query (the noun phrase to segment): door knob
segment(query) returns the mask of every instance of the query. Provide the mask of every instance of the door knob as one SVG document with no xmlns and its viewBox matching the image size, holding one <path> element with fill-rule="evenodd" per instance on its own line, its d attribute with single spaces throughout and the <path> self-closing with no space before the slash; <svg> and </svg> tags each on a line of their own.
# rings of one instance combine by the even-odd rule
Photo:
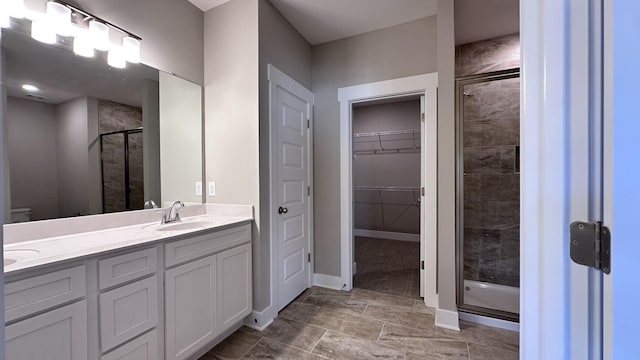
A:
<svg viewBox="0 0 640 360">
<path fill-rule="evenodd" d="M 287 208 L 279 207 L 278 212 L 280 214 L 285 214 L 289 211 L 288 210 Z"/>
</svg>

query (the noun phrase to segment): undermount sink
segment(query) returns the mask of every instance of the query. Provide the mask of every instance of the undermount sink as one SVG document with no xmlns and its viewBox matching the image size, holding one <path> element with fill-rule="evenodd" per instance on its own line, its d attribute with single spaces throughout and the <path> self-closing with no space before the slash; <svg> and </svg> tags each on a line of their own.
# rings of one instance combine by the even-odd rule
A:
<svg viewBox="0 0 640 360">
<path fill-rule="evenodd" d="M 151 225 L 144 228 L 145 229 L 149 229 L 163 232 L 170 231 L 177 231 L 194 230 L 201 229 L 212 226 L 213 224 L 212 222 L 204 221 L 193 221 L 191 222 L 182 222 L 166 224 L 161 224 Z"/>
<path fill-rule="evenodd" d="M 29 249 L 5 249 L 4 252 L 4 266 L 8 266 L 14 264 L 19 261 L 23 260 L 27 260 L 35 257 L 39 254 L 39 250 Z"/>
</svg>

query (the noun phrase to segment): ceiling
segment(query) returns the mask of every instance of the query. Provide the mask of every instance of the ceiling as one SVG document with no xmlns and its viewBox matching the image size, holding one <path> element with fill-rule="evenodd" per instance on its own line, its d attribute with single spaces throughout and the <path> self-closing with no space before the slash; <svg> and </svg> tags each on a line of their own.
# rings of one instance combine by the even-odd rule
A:
<svg viewBox="0 0 640 360">
<path fill-rule="evenodd" d="M 311 45 L 315 45 L 360 34 L 392 26 L 437 14 L 437 0 L 271 0 L 271 2 Z M 188 0 L 205 12 L 206 11 L 230 0 Z"/>
<path fill-rule="evenodd" d="M 519 32 L 519 0 L 455 0 L 455 31 L 456 45 L 479 41 L 512 34 Z"/>
<path fill-rule="evenodd" d="M 312 46 L 388 27 L 437 14 L 437 0 L 269 0 Z M 489 39 L 519 32 L 519 0 L 455 0 L 455 22 L 456 44 L 460 44 Z M 205 12 L 230 0 L 188 0 Z"/>
</svg>

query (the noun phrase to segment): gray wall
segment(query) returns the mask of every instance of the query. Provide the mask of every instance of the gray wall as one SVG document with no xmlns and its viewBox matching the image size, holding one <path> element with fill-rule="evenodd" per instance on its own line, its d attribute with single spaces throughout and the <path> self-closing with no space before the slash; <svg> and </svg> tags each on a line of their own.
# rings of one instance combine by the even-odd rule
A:
<svg viewBox="0 0 640 360">
<path fill-rule="evenodd" d="M 311 47 L 307 42 L 267 0 L 259 0 L 259 101 L 260 135 L 260 201 L 261 205 L 260 210 L 260 240 L 254 243 L 254 296 L 256 309 L 262 309 L 268 306 L 270 281 L 270 254 L 269 247 L 270 231 L 269 216 L 272 209 L 268 206 L 270 190 L 269 165 L 269 92 L 267 76 L 267 64 L 273 65 L 307 88 L 311 90 Z"/>
<path fill-rule="evenodd" d="M 438 218 L 438 279 L 439 308 L 451 311 L 457 311 L 456 300 L 456 257 L 455 186 L 455 99 L 454 94 L 455 64 L 454 8 L 453 1 L 447 0 L 438 0 L 437 31 L 438 35 L 437 48 L 438 57 L 437 61 L 438 75 Z"/>
<path fill-rule="evenodd" d="M 438 71 L 436 17 L 432 16 L 392 27 L 319 45 L 312 48 L 312 90 L 315 96 L 314 143 L 314 190 L 315 211 L 314 215 L 315 229 L 315 272 L 340 277 L 340 194 L 338 190 L 340 185 L 339 152 L 339 103 L 337 97 L 338 88 L 353 85 L 414 75 L 434 72 Z"/>
<path fill-rule="evenodd" d="M 410 152 L 372 154 L 368 150 L 379 149 L 378 137 L 365 137 L 354 140 L 353 177 L 353 186 L 387 186 L 420 188 L 421 150 Z M 379 192 L 366 190 L 368 191 L 354 191 L 354 228 L 361 229 L 420 234 L 420 222 L 419 192 Z M 394 130 L 420 130 L 421 124 L 419 99 L 412 100 L 353 107 L 352 124 L 354 134 Z M 399 136 L 382 136 L 384 148 L 400 147 L 407 148 L 420 144 L 420 134 L 415 138 L 411 134 Z M 359 154 L 357 150 L 365 150 Z"/>
<path fill-rule="evenodd" d="M 253 253 L 257 274 L 263 266 L 258 255 L 267 250 L 260 248 L 259 152 L 259 134 L 258 17 L 258 0 L 232 0 L 205 13 L 204 35 L 205 41 L 205 79 L 204 83 L 205 99 L 205 155 L 206 181 L 216 181 L 216 197 L 207 197 L 207 202 L 214 203 L 245 204 L 253 205 L 255 219 L 253 233 L 253 240 L 258 252 Z M 268 297 L 263 299 L 264 283 L 254 283 L 254 308 L 259 310 L 268 305 Z"/>
<path fill-rule="evenodd" d="M 32 219 L 39 220 L 54 218 L 58 217 L 57 166 L 56 118 L 55 113 L 56 106 L 36 101 L 11 97 L 7 97 L 6 117 L 8 134 L 8 148 L 10 172 L 12 187 L 10 196 L 12 208 L 30 207 L 32 211 Z"/>
<path fill-rule="evenodd" d="M 88 105 L 86 97 L 82 97 L 56 105 L 57 139 L 58 158 L 57 167 L 58 181 L 59 211 L 58 216 L 63 217 L 71 216 L 78 213 L 85 216 L 88 211 L 89 185 L 88 123 Z"/>
<path fill-rule="evenodd" d="M 181 200 L 185 202 L 202 203 L 202 196 L 195 196 L 195 183 L 202 180 L 202 94 L 200 86 L 165 73 L 160 73 L 160 87 L 159 92 L 160 114 L 159 120 L 160 126 L 160 150 L 161 196 L 162 202 Z"/>
<path fill-rule="evenodd" d="M 520 47 L 519 34 L 513 34 L 497 38 L 462 45 L 455 47 L 455 72 L 457 77 L 516 68 L 520 67 Z"/>
<path fill-rule="evenodd" d="M 204 56 L 203 49 L 203 12 L 186 0 L 88 0 L 77 0 L 73 2 L 82 8 L 143 38 L 141 46 L 141 61 L 146 64 L 159 69 L 176 75 L 199 84 L 203 83 Z"/>
</svg>

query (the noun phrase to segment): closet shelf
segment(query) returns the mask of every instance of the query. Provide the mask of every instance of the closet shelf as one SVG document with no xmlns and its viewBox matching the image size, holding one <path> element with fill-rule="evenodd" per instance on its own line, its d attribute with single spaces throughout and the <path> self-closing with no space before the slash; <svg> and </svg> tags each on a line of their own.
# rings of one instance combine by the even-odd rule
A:
<svg viewBox="0 0 640 360">
<path fill-rule="evenodd" d="M 354 154 L 374 154 L 397 153 L 411 153 L 420 152 L 421 129 L 409 129 L 407 130 L 396 130 L 372 132 L 353 133 L 353 150 Z"/>
</svg>

